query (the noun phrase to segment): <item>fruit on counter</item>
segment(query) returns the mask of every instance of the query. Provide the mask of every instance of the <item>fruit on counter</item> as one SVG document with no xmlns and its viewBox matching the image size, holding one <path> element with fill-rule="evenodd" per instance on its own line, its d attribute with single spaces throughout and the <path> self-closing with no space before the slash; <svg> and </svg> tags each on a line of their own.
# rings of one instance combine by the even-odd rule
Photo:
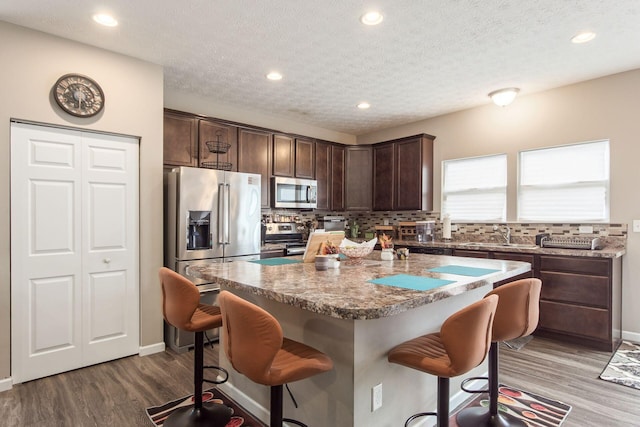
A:
<svg viewBox="0 0 640 427">
<path fill-rule="evenodd" d="M 333 242 L 329 241 L 325 242 L 322 242 L 319 249 L 318 254 L 322 255 L 337 254 L 339 253 L 339 248 Z"/>
</svg>

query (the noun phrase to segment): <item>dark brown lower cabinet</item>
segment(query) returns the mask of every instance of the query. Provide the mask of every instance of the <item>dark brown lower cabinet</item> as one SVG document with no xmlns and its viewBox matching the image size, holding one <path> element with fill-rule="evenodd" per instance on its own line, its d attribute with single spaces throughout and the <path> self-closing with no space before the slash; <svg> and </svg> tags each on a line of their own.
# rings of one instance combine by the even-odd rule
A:
<svg viewBox="0 0 640 427">
<path fill-rule="evenodd" d="M 540 255 L 455 249 L 454 256 L 500 259 L 532 263 L 532 271 L 494 284 L 498 286 L 523 278 L 538 276 L 542 281 L 539 324 L 534 334 L 570 342 L 605 351 L 614 351 L 621 338 L 621 286 L 621 258 L 605 258 L 570 256 Z"/>
</svg>

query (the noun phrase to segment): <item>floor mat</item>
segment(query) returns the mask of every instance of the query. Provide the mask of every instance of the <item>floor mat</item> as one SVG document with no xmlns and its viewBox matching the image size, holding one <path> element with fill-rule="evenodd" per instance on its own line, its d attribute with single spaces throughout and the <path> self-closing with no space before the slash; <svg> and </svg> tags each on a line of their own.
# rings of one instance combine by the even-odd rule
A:
<svg viewBox="0 0 640 427">
<path fill-rule="evenodd" d="M 634 388 L 640 390 L 640 345 L 627 341 L 622 341 L 616 351 L 611 358 L 609 362 L 599 377 L 600 379 Z"/>
<path fill-rule="evenodd" d="M 519 420 L 531 427 L 554 427 L 561 426 L 566 419 L 571 409 L 571 406 L 561 402 L 529 392 L 517 389 L 513 387 L 500 384 L 499 388 L 498 409 L 505 417 Z M 488 407 L 489 403 L 488 394 L 480 394 L 461 409 L 469 407 L 478 406 Z M 455 414 L 450 417 L 450 427 L 459 427 L 455 420 L 456 416 Z"/>
<path fill-rule="evenodd" d="M 213 388 L 203 392 L 203 402 L 210 402 L 224 404 L 234 409 L 233 416 L 229 422 L 225 427 L 265 427 L 267 426 L 248 413 L 247 411 L 219 390 Z M 159 406 L 150 407 L 146 409 L 147 415 L 154 425 L 158 427 L 162 426 L 168 416 L 174 411 L 179 408 L 191 405 L 193 404 L 193 395 L 189 395 L 163 404 Z"/>
</svg>

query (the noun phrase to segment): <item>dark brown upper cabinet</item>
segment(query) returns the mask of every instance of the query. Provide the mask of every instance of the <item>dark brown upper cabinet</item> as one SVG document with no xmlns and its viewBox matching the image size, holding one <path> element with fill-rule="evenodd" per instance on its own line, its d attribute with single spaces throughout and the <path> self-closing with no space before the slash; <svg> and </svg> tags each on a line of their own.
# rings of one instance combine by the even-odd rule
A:
<svg viewBox="0 0 640 427">
<path fill-rule="evenodd" d="M 295 143 L 295 177 L 300 178 L 314 179 L 315 177 L 314 169 L 315 163 L 315 142 L 311 140 L 299 138 L 296 138 Z"/>
<path fill-rule="evenodd" d="M 285 135 L 275 134 L 273 137 L 273 176 L 294 177 L 294 172 L 295 145 L 293 138 Z"/>
<path fill-rule="evenodd" d="M 261 206 L 266 208 L 270 206 L 270 191 L 271 170 L 272 148 L 272 133 L 250 129 L 240 128 L 238 131 L 238 172 L 243 172 L 261 174 Z"/>
<path fill-rule="evenodd" d="M 317 209 L 322 210 L 331 210 L 331 204 L 331 151 L 332 143 L 317 141 L 315 145 L 315 178 L 317 181 Z"/>
<path fill-rule="evenodd" d="M 163 164 L 169 166 L 197 166 L 197 157 L 198 153 L 197 142 L 197 121 L 194 116 L 170 112 L 164 112 L 163 141 Z"/>
<path fill-rule="evenodd" d="M 368 145 L 366 146 L 350 146 L 346 147 L 345 188 L 345 209 L 352 211 L 369 211 L 372 207 L 372 147 Z"/>
<path fill-rule="evenodd" d="M 210 167 L 216 169 L 222 169 L 234 171 L 238 171 L 237 158 L 238 145 L 237 143 L 238 127 L 210 120 L 199 120 L 199 127 L 198 131 L 199 141 L 199 150 L 198 167 Z M 224 149 L 228 143 L 229 147 L 226 152 L 212 152 L 206 142 L 211 142 L 214 150 L 218 151 L 222 148 Z"/>
<path fill-rule="evenodd" d="M 344 189 L 345 179 L 345 157 L 346 151 L 344 146 L 340 145 L 331 145 L 331 167 L 330 171 L 331 189 L 331 204 L 330 209 L 336 211 L 341 211 L 345 210 L 345 193 Z"/>
<path fill-rule="evenodd" d="M 425 134 L 421 134 L 382 143 L 380 146 L 374 145 L 374 154 L 373 167 L 374 171 L 373 184 L 373 210 L 422 210 L 429 211 L 433 209 L 433 142 L 435 137 Z"/>
</svg>

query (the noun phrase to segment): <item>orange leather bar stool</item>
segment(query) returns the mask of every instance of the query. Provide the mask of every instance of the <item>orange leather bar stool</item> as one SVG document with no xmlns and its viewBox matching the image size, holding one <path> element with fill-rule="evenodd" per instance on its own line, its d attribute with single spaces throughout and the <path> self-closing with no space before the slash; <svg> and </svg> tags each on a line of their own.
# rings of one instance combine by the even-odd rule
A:
<svg viewBox="0 0 640 427">
<path fill-rule="evenodd" d="M 457 414 L 456 420 L 460 427 L 503 426 L 520 427 L 526 427 L 525 423 L 498 411 L 499 382 L 498 378 L 499 366 L 499 341 L 506 341 L 530 335 L 538 325 L 539 313 L 539 304 L 542 281 L 535 278 L 519 280 L 497 287 L 486 296 L 499 295 L 499 301 L 493 326 L 492 343 L 489 352 L 489 408 L 479 407 L 465 408 Z M 486 390 L 466 390 L 465 383 L 470 380 L 487 379 L 480 377 L 466 379 L 461 388 L 468 392 L 486 392 Z"/>
<path fill-rule="evenodd" d="M 259 307 L 227 291 L 222 291 L 218 298 L 222 313 L 223 322 L 222 333 L 223 346 L 227 357 L 234 369 L 256 383 L 270 386 L 270 427 L 281 427 L 284 421 L 306 427 L 302 422 L 283 418 L 283 384 L 304 379 L 333 369 L 333 362 L 327 355 L 309 346 L 283 337 L 283 333 L 280 324 L 271 314 Z"/>
<path fill-rule="evenodd" d="M 441 327 L 440 332 L 421 336 L 405 342 L 392 349 L 388 354 L 388 361 L 434 375 L 438 376 L 437 412 L 426 412 L 413 415 L 406 420 L 405 427 L 415 419 L 424 416 L 437 416 L 437 427 L 449 427 L 449 386 L 450 378 L 464 374 L 480 364 L 485 358 L 490 347 L 493 320 L 498 302 L 498 296 L 490 296 L 483 299 L 466 307 L 447 318 Z"/>
<path fill-rule="evenodd" d="M 224 426 L 231 419 L 232 410 L 224 405 L 211 403 L 202 403 L 202 381 L 218 384 L 225 382 L 228 377 L 227 371 L 222 368 L 214 366 L 204 366 L 204 331 L 222 326 L 222 318 L 219 307 L 204 304 L 200 304 L 200 294 L 196 286 L 189 280 L 168 268 L 162 267 L 159 272 L 163 295 L 163 314 L 167 323 L 179 329 L 195 333 L 194 364 L 194 406 L 181 408 L 173 412 L 164 422 L 163 427 Z M 221 381 L 203 379 L 203 368 L 215 368 L 226 374 Z"/>
</svg>

